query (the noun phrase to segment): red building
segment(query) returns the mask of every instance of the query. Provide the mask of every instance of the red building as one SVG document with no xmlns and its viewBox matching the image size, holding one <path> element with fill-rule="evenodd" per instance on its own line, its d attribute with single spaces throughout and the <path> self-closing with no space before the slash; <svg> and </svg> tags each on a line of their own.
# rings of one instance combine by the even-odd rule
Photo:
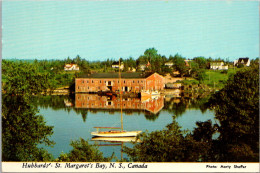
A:
<svg viewBox="0 0 260 173">
<path fill-rule="evenodd" d="M 121 91 L 130 92 L 135 92 L 139 93 L 143 90 L 162 90 L 164 87 L 164 77 L 156 73 L 144 73 L 138 72 L 140 73 L 121 73 L 121 81 L 119 78 L 119 73 L 97 73 L 84 75 L 80 77 L 75 79 L 75 90 L 77 93 L 80 92 L 90 92 L 107 91 L 109 90 L 115 92 L 119 91 L 119 88 Z M 121 90 L 120 88 L 121 85 Z"/>
<path fill-rule="evenodd" d="M 150 112 L 154 114 L 158 113 L 164 106 L 164 97 L 160 96 L 155 99 L 150 99 L 143 101 L 139 98 L 123 98 L 121 103 L 120 99 L 120 98 L 116 97 L 112 97 L 112 98 L 104 96 L 100 96 L 96 94 L 76 94 L 75 97 L 75 108 L 81 108 L 96 109 L 119 110 L 121 109 L 121 105 L 122 103 L 122 109 L 125 110 L 145 110 Z"/>
</svg>

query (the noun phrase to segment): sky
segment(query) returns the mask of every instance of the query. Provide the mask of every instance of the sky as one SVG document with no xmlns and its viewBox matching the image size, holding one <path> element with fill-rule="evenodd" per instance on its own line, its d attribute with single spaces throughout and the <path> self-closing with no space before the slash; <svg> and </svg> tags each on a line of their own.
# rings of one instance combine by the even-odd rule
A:
<svg viewBox="0 0 260 173">
<path fill-rule="evenodd" d="M 75 58 L 78 54 L 82 58 L 89 60 L 101 60 L 133 57 L 135 59 L 142 55 L 146 49 L 154 47 L 161 55 L 168 57 L 177 53 L 188 59 L 200 56 L 233 60 L 243 57 L 248 57 L 253 59 L 259 56 L 259 1 L 253 1 L 149 1 L 59 1 L 2 1 L 2 57 L 5 59 L 17 58 L 15 59 L 64 59 L 68 57 Z"/>
</svg>

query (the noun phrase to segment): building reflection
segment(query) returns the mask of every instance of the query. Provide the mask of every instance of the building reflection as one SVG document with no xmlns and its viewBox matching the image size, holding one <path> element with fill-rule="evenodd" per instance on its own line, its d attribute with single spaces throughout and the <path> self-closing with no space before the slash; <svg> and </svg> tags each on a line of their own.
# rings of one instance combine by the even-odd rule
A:
<svg viewBox="0 0 260 173">
<path fill-rule="evenodd" d="M 127 110 L 145 110 L 151 112 L 149 113 L 157 114 L 164 106 L 164 98 L 165 97 L 161 96 L 150 98 L 143 99 L 137 98 L 122 98 L 122 101 L 120 101 L 120 97 L 111 96 L 113 97 L 102 96 L 95 94 L 87 94 L 77 93 L 75 96 L 75 108 L 79 108 L 98 109 L 108 109 L 106 110 L 116 109 L 120 110 L 121 108 L 121 103 L 122 103 L 122 108 L 124 111 Z"/>
</svg>

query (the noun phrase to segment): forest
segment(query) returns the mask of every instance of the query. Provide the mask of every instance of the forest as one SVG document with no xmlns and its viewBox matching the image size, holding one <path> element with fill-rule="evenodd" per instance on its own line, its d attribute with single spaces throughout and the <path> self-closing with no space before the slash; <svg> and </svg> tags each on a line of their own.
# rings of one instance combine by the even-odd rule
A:
<svg viewBox="0 0 260 173">
<path fill-rule="evenodd" d="M 171 55 L 168 57 L 158 54 L 158 51 L 154 48 L 149 48 L 144 51 L 144 54 L 135 59 L 131 57 L 124 59 L 120 58 L 120 60 L 124 65 L 123 72 L 141 71 L 140 66 L 145 64 L 145 71 L 156 72 L 162 75 L 171 74 L 171 76 L 176 77 L 174 72 L 178 71 L 179 73 L 178 77 L 182 77 L 185 79 L 181 81 L 184 85 L 189 84 L 203 84 L 221 89 L 229 76 L 235 74 L 239 70 L 243 68 L 243 66 L 234 67 L 233 62 L 228 60 L 230 58 L 220 59 L 222 58 L 213 59 L 210 57 L 206 58 L 201 56 L 198 57 L 188 58 L 182 56 L 177 53 L 173 56 Z M 44 78 L 46 85 L 45 91 L 48 89 L 53 90 L 57 88 L 66 86 L 68 87 L 74 84 L 74 79 L 83 73 L 108 72 L 114 72 L 119 69 L 112 68 L 112 64 L 119 59 L 117 58 L 111 58 L 104 61 L 96 60 L 87 60 L 78 55 L 74 58 L 68 57 L 63 60 L 51 59 L 53 60 L 36 60 L 2 59 L 2 88 L 5 89 L 5 84 L 11 76 L 10 72 L 14 71 L 13 76 L 17 74 L 21 77 L 25 73 L 33 73 L 30 75 L 41 75 L 37 82 L 42 82 L 41 79 Z M 210 70 L 209 67 L 211 62 L 220 62 L 221 60 L 225 65 L 229 66 L 229 70 Z M 64 71 L 64 64 L 78 64 L 80 71 Z M 258 63 L 259 59 L 260 58 L 250 59 L 252 67 L 253 66 Z M 171 62 L 174 64 L 170 67 L 164 64 L 167 62 Z M 188 64 L 184 61 L 188 59 Z M 23 78 L 19 81 L 22 82 Z"/>
</svg>

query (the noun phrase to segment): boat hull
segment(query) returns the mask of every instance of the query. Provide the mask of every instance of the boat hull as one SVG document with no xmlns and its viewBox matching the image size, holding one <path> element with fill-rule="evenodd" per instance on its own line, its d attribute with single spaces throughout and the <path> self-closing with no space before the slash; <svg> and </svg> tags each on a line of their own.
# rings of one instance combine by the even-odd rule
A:
<svg viewBox="0 0 260 173">
<path fill-rule="evenodd" d="M 127 137 L 136 136 L 140 133 L 142 132 L 140 131 L 128 131 L 124 132 L 124 131 L 122 132 L 92 132 L 91 135 L 99 137 Z"/>
<path fill-rule="evenodd" d="M 94 141 L 98 141 L 111 142 L 140 142 L 140 139 L 137 140 L 135 136 L 131 136 L 133 137 L 94 137 L 90 140 Z"/>
</svg>

